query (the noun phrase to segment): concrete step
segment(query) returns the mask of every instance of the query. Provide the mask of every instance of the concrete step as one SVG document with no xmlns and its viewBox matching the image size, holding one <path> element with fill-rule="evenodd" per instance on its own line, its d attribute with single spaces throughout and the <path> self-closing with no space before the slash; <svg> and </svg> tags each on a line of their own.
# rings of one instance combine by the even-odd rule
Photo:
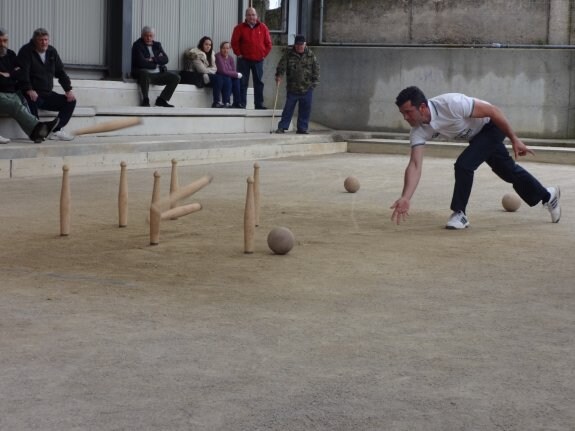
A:
<svg viewBox="0 0 575 431">
<path fill-rule="evenodd" d="M 180 84 L 170 101 L 176 108 L 149 107 L 149 108 L 140 107 L 140 96 L 137 84 L 132 82 L 93 80 L 74 80 L 73 83 L 78 105 L 70 122 L 65 128 L 69 132 L 85 127 L 120 118 L 135 116 L 141 117 L 143 121 L 139 127 L 107 133 L 98 134 L 99 136 L 170 135 L 197 133 L 248 133 L 265 132 L 270 131 L 272 116 L 281 117 L 281 108 L 277 110 L 255 110 L 253 104 L 253 88 L 248 88 L 247 99 L 247 109 L 212 109 L 212 88 L 198 88 L 192 85 Z M 25 134 L 14 120 L 5 116 L 0 116 L 0 135 L 12 139 L 28 139 Z M 150 86 L 150 98 L 152 105 L 163 88 L 162 86 Z M 49 120 L 55 116 L 54 112 L 40 111 L 41 120 Z M 55 90 L 61 92 L 59 85 L 55 80 Z"/>
<path fill-rule="evenodd" d="M 136 136 L 159 135 L 183 135 L 195 133 L 247 133 L 268 132 L 277 126 L 282 111 L 265 110 L 200 108 L 124 107 L 79 107 L 70 122 L 65 129 L 72 133 L 77 129 L 123 118 L 138 117 L 143 121 L 140 125 L 126 129 L 122 129 L 111 132 L 98 132 L 94 136 Z M 11 139 L 18 139 L 27 140 L 27 136 L 13 119 L 4 117 L 0 119 L 0 134 Z M 54 113 L 42 112 L 40 117 L 44 121 L 49 120 L 54 117 Z"/>
<path fill-rule="evenodd" d="M 136 81 L 118 81 L 77 79 L 73 81 L 73 90 L 78 101 L 78 105 L 85 106 L 110 107 L 120 107 L 118 106 L 136 107 L 140 105 L 140 93 Z M 212 88 L 198 88 L 193 85 L 183 84 L 179 84 L 169 102 L 177 107 L 202 108 L 207 108 L 211 106 L 212 102 Z M 163 86 L 159 86 L 151 85 L 149 93 L 150 102 L 153 104 L 163 89 Z M 247 95 L 247 109 L 253 109 L 253 88 L 249 88 Z M 60 85 L 55 80 L 54 85 L 55 91 L 60 91 Z"/>
<path fill-rule="evenodd" d="M 61 175 L 63 164 L 69 165 L 71 175 L 118 170 L 121 161 L 125 161 L 129 169 L 170 167 L 172 159 L 178 160 L 179 165 L 189 165 L 298 156 L 322 155 L 345 152 L 347 148 L 347 142 L 334 140 L 331 131 L 320 131 L 308 135 L 256 133 L 222 134 L 200 134 L 152 136 L 112 136 L 108 137 L 80 136 L 73 141 L 46 141 L 40 145 L 27 142 L 14 142 L 0 146 L 0 178 L 31 177 Z"/>
</svg>

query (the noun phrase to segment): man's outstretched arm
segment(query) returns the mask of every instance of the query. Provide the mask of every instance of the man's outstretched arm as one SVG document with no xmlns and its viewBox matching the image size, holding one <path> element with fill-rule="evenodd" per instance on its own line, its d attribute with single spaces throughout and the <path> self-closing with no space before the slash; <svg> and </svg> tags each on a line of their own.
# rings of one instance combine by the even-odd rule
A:
<svg viewBox="0 0 575 431">
<path fill-rule="evenodd" d="M 391 218 L 394 221 L 399 225 L 401 221 L 405 221 L 409 214 L 410 200 L 414 194 L 421 177 L 424 149 L 424 145 L 417 145 L 412 148 L 409 162 L 405 170 L 404 177 L 404 185 L 401 197 L 390 207 L 393 211 Z"/>
</svg>

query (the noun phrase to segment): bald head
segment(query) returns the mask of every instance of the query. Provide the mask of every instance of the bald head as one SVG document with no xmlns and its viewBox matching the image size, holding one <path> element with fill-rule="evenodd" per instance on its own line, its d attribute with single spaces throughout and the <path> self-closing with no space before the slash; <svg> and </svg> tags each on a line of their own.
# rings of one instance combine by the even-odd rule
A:
<svg viewBox="0 0 575 431">
<path fill-rule="evenodd" d="M 251 7 L 246 9 L 245 18 L 246 22 L 251 25 L 255 25 L 257 21 L 258 18 L 257 13 L 255 8 Z"/>
</svg>

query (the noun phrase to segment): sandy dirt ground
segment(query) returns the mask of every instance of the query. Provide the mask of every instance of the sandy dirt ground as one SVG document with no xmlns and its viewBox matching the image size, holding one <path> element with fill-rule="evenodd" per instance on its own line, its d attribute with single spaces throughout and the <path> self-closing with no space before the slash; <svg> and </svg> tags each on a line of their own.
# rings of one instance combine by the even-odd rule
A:
<svg viewBox="0 0 575 431">
<path fill-rule="evenodd" d="M 398 226 L 391 223 L 389 207 L 401 192 L 406 156 L 342 154 L 329 156 L 261 161 L 261 225 L 256 229 L 255 254 L 243 254 L 243 216 L 247 177 L 252 171 L 252 162 L 179 167 L 180 186 L 211 172 L 215 181 L 185 202 L 202 202 L 203 211 L 162 224 L 160 245 L 150 247 L 146 219 L 153 183 L 153 170 L 129 170 L 129 227 L 117 228 L 118 173 L 77 175 L 71 167 L 72 220 L 70 237 L 59 237 L 60 177 L 0 180 L 1 224 L 0 277 L 0 430 L 402 430 L 575 431 L 575 284 L 574 280 L 575 166 L 524 164 L 547 185 L 562 185 L 563 219 L 553 225 L 545 208 L 523 206 L 515 213 L 504 213 L 500 200 L 511 188 L 483 167 L 478 171 L 468 213 L 472 227 L 464 231 L 444 230 L 452 188 L 452 160 L 427 159 L 408 223 Z M 290 227 L 296 238 L 295 248 L 285 257 L 272 254 L 266 244 L 267 233 L 276 226 Z M 359 193 L 345 193 L 342 182 L 350 174 L 361 180 Z M 170 170 L 160 170 L 164 196 L 169 188 Z"/>
</svg>

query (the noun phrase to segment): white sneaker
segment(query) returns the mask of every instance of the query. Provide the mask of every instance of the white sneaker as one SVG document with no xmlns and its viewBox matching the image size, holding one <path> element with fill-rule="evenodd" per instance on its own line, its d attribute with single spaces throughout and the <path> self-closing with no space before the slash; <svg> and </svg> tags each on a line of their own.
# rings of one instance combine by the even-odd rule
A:
<svg viewBox="0 0 575 431">
<path fill-rule="evenodd" d="M 465 229 L 470 225 L 468 220 L 465 214 L 461 211 L 456 211 L 458 212 L 453 212 L 448 221 L 446 225 L 446 229 Z"/>
<path fill-rule="evenodd" d="M 0 144 L 6 144 L 10 142 L 12 141 L 8 138 L 4 138 L 3 136 L 0 136 Z"/>
<path fill-rule="evenodd" d="M 551 216 L 552 222 L 555 223 L 559 222 L 561 215 L 561 208 L 559 203 L 560 199 L 560 190 L 559 185 L 555 187 L 550 187 L 546 189 L 550 194 L 550 198 L 548 202 L 543 204 L 549 212 Z"/>
<path fill-rule="evenodd" d="M 53 132 L 49 137 L 50 140 L 70 141 L 74 139 L 74 136 L 61 129 L 61 130 Z"/>
</svg>

